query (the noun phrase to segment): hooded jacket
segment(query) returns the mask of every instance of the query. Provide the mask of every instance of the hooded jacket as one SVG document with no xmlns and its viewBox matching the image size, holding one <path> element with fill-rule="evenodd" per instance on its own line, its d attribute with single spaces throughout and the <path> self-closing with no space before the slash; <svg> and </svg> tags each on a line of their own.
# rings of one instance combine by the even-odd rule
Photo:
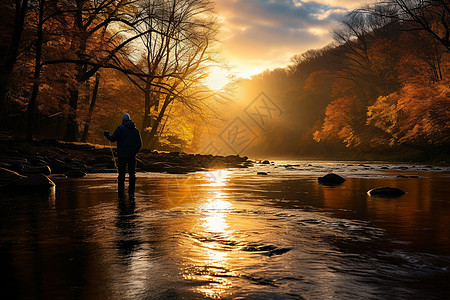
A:
<svg viewBox="0 0 450 300">
<path fill-rule="evenodd" d="M 104 135 L 112 142 L 117 141 L 117 145 L 118 157 L 133 157 L 140 151 L 142 144 L 141 137 L 139 131 L 135 126 L 134 122 L 130 120 L 122 121 L 122 124 L 118 126 L 114 133 L 112 135 L 108 133 Z"/>
</svg>

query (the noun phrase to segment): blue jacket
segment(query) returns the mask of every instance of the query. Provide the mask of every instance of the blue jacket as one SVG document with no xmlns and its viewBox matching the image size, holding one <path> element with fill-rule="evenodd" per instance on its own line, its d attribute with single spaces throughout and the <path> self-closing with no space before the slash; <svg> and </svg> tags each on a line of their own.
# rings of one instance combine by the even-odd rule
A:
<svg viewBox="0 0 450 300">
<path fill-rule="evenodd" d="M 113 142 L 117 141 L 117 145 L 118 157 L 133 157 L 140 151 L 142 144 L 141 137 L 139 131 L 136 129 L 134 121 L 128 120 L 123 122 L 117 128 L 113 134 L 105 133 L 106 138 Z"/>
</svg>

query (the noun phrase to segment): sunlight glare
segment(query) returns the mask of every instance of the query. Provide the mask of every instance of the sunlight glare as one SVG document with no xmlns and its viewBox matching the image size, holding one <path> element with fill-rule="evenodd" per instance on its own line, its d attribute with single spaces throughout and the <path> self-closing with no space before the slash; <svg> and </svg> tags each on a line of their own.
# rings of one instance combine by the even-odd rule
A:
<svg viewBox="0 0 450 300">
<path fill-rule="evenodd" d="M 215 91 L 221 90 L 222 88 L 230 82 L 230 78 L 231 76 L 229 72 L 223 68 L 219 67 L 213 67 L 211 68 L 210 68 L 208 77 L 205 79 L 205 83 L 208 88 Z"/>
<path fill-rule="evenodd" d="M 208 181 L 208 185 L 212 187 L 226 186 L 227 177 L 231 172 L 226 170 L 220 169 L 217 170 L 211 170 L 204 174 L 207 176 L 205 176 Z"/>
</svg>

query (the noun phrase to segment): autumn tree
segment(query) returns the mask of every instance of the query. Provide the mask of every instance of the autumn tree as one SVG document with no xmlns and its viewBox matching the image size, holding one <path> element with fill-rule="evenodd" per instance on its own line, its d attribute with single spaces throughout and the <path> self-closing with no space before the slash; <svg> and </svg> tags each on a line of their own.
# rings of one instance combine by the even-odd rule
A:
<svg viewBox="0 0 450 300">
<path fill-rule="evenodd" d="M 138 70 L 147 76 L 138 76 L 130 75 L 130 79 L 142 92 L 144 96 L 144 107 L 142 129 L 143 141 L 145 146 L 154 148 L 157 142 L 160 126 L 166 115 L 170 106 L 177 102 L 188 108 L 193 112 L 201 112 L 208 94 L 202 86 L 201 81 L 207 74 L 207 67 L 214 62 L 214 54 L 211 50 L 216 30 L 216 22 L 213 9 L 213 3 L 208 0 L 197 1 L 191 0 L 157 0 L 146 2 L 143 8 L 146 16 L 145 20 L 136 30 L 149 33 L 142 36 L 138 48 L 144 49 L 139 60 L 135 62 L 131 61 Z M 149 28 L 157 29 L 150 32 Z"/>
<path fill-rule="evenodd" d="M 340 21 L 340 25 L 334 30 L 334 38 L 338 45 L 335 52 L 337 56 L 332 68 L 336 73 L 339 78 L 349 80 L 354 82 L 356 87 L 360 89 L 362 100 L 369 102 L 374 100 L 379 93 L 388 94 L 395 90 L 399 87 L 398 76 L 398 62 L 400 58 L 397 49 L 398 29 L 398 24 L 390 22 L 379 17 L 362 13 L 357 11 L 353 11 L 348 14 Z"/>
<path fill-rule="evenodd" d="M 373 105 L 368 107 L 367 113 L 368 117 L 367 122 L 381 129 L 385 133 L 386 139 L 386 143 L 391 146 L 400 144 L 429 146 L 430 145 L 440 145 L 450 143 L 450 86 L 448 80 L 430 85 L 416 84 L 408 84 L 399 91 L 384 97 L 379 97 Z M 377 142 L 383 142 L 381 139 Z"/>
</svg>

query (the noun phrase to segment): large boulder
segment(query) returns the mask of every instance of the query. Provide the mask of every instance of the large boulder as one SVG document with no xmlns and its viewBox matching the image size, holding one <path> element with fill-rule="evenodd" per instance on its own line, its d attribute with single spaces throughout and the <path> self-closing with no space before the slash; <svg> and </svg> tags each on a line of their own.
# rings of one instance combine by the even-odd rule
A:
<svg viewBox="0 0 450 300">
<path fill-rule="evenodd" d="M 33 192 L 50 192 L 55 185 L 48 177 L 42 174 L 34 174 L 27 176 L 23 176 L 15 172 L 2 168 L 0 168 L 0 173 L 1 177 L 0 184 L 0 188 L 2 191 L 13 192 L 26 193 Z"/>
<path fill-rule="evenodd" d="M 318 182 L 325 185 L 339 185 L 346 181 L 347 180 L 338 175 L 333 173 L 330 173 L 326 175 L 318 178 Z"/>
<path fill-rule="evenodd" d="M 382 187 L 380 188 L 376 188 L 368 191 L 368 193 L 370 196 L 381 197 L 399 197 L 406 193 L 402 190 L 397 188 L 389 187 Z"/>
<path fill-rule="evenodd" d="M 48 177 L 42 174 L 34 174 L 20 179 L 13 184 L 13 187 L 15 187 L 17 191 L 26 192 L 47 192 L 51 190 L 55 185 Z"/>
</svg>

